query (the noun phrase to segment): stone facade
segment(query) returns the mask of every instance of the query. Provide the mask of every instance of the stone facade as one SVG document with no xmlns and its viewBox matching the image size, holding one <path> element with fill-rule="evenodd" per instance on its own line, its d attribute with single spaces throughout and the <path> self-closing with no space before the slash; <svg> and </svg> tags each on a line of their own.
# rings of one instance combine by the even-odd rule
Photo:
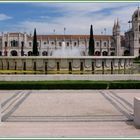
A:
<svg viewBox="0 0 140 140">
<path fill-rule="evenodd" d="M 128 31 L 127 31 L 123 37 L 120 33 L 120 24 L 118 19 L 114 24 L 112 31 L 112 35 L 94 35 L 95 45 L 95 56 L 122 56 L 127 55 L 134 56 L 136 57 L 140 55 L 140 24 L 139 7 L 138 10 L 136 10 L 132 16 L 132 28 Z M 61 49 L 62 45 L 62 42 L 65 41 L 66 47 L 75 47 L 79 49 L 83 56 L 87 56 L 88 54 L 89 35 L 37 35 L 38 46 L 39 56 L 52 56 L 55 50 Z M 32 45 L 33 36 L 26 33 L 3 33 L 0 37 L 0 55 L 3 56 L 31 56 L 32 54 Z"/>
</svg>

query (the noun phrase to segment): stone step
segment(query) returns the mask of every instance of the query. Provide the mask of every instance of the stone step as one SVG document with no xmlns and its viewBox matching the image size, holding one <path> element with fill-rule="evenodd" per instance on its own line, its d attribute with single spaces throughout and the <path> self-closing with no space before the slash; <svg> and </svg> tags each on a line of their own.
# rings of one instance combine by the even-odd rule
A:
<svg viewBox="0 0 140 140">
<path fill-rule="evenodd" d="M 88 122 L 92 121 L 90 122 L 99 121 L 131 121 L 133 120 L 129 119 L 122 115 L 110 115 L 108 116 L 104 115 L 106 116 L 102 115 L 98 116 L 94 115 L 96 116 L 11 116 L 6 119 L 6 122 Z"/>
</svg>

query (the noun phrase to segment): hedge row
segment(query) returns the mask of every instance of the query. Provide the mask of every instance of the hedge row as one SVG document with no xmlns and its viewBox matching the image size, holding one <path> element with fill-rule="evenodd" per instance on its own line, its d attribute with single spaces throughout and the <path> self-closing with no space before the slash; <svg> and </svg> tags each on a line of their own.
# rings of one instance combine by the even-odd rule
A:
<svg viewBox="0 0 140 140">
<path fill-rule="evenodd" d="M 56 81 L 50 82 L 46 81 L 34 82 L 29 81 L 27 82 L 0 82 L 0 89 L 8 89 L 6 90 L 15 89 L 140 89 L 140 81 L 118 81 L 114 82 L 110 81 Z"/>
</svg>

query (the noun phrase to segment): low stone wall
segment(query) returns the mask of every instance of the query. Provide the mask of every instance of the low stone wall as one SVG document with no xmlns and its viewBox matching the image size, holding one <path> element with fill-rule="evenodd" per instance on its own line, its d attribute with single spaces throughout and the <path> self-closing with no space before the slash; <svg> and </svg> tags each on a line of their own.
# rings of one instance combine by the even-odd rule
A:
<svg viewBox="0 0 140 140">
<path fill-rule="evenodd" d="M 134 123 L 137 128 L 140 128 L 140 98 L 135 97 L 134 100 Z"/>
<path fill-rule="evenodd" d="M 102 56 L 96 57 L 90 56 L 72 57 L 42 57 L 36 56 L 38 57 L 0 57 L 0 70 L 30 70 L 39 71 L 58 70 L 56 71 L 63 70 L 67 70 L 71 71 L 74 70 L 78 70 L 82 71 L 84 70 L 88 70 L 92 71 L 100 69 L 100 70 L 109 69 L 113 71 L 115 69 L 124 69 L 133 65 L 133 61 L 134 57 L 116 56 Z"/>
<path fill-rule="evenodd" d="M 62 74 L 54 74 L 52 75 L 0 75 L 0 81 L 41 81 L 62 80 L 85 80 L 100 81 L 121 80 L 140 80 L 140 75 L 138 74 L 110 74 L 104 75 L 100 74 L 96 75 L 95 74 L 91 75 L 92 74 L 88 75 L 78 75 Z"/>
</svg>

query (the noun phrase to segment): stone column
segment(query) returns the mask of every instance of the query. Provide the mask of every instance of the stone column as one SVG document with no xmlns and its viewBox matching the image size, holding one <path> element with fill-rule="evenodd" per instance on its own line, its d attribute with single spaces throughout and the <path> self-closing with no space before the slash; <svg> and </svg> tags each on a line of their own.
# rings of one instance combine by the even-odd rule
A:
<svg viewBox="0 0 140 140">
<path fill-rule="evenodd" d="M 102 60 L 102 74 L 104 74 L 104 60 Z"/>
<path fill-rule="evenodd" d="M 126 67 L 126 59 L 124 59 L 124 73 L 125 75 Z"/>
<path fill-rule="evenodd" d="M 111 62 L 111 74 L 113 74 L 113 59 Z"/>
<path fill-rule="evenodd" d="M 118 73 L 120 73 L 120 69 L 121 63 L 121 59 L 119 59 L 118 64 Z"/>
<path fill-rule="evenodd" d="M 47 62 L 45 62 L 45 74 L 47 74 Z"/>
<path fill-rule="evenodd" d="M 69 62 L 69 74 L 72 74 L 72 62 Z"/>
<path fill-rule="evenodd" d="M 95 68 L 95 62 L 92 62 L 92 74 L 94 74 Z M 95 61 L 96 61 L 96 60 L 95 59 Z"/>
</svg>

